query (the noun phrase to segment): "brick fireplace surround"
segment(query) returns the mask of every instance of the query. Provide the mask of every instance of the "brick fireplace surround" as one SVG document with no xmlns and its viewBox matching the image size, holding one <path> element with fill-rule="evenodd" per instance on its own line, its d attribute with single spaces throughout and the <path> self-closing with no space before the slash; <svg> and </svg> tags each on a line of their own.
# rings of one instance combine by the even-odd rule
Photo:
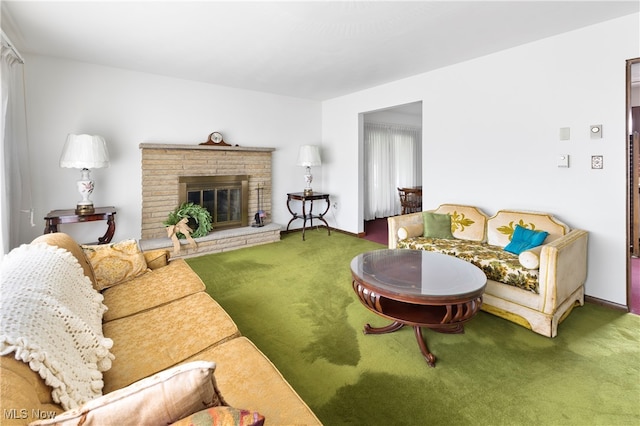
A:
<svg viewBox="0 0 640 426">
<path fill-rule="evenodd" d="M 173 245 L 167 234 L 163 221 L 167 220 L 167 215 L 179 205 L 179 176 L 249 175 L 248 211 L 250 224 L 254 222 L 254 215 L 258 210 L 257 187 L 263 188 L 261 196 L 261 207 L 266 213 L 271 213 L 272 183 L 272 153 L 274 148 L 252 148 L 232 146 L 184 145 L 141 143 L 140 147 L 142 154 L 142 237 L 140 244 L 143 250 L 162 248 L 172 249 Z M 244 227 L 220 230 L 215 229 L 207 236 L 196 239 L 198 249 L 192 249 L 185 240 L 181 240 L 181 255 L 171 254 L 175 257 L 189 257 L 206 253 L 226 251 L 280 240 L 281 225 L 270 223 L 268 215 L 264 227 Z"/>
</svg>

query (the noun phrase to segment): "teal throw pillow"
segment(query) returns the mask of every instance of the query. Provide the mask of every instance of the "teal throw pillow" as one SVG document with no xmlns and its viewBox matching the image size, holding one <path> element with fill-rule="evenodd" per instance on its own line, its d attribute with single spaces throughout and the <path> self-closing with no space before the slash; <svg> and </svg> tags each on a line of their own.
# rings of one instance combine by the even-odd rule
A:
<svg viewBox="0 0 640 426">
<path fill-rule="evenodd" d="M 516 224 L 511 241 L 504 249 L 506 251 L 518 255 L 522 252 L 538 246 L 542 244 L 548 235 L 548 232 L 544 231 L 538 231 L 527 229 Z"/>
<path fill-rule="evenodd" d="M 424 227 L 423 236 L 426 237 L 448 239 L 452 239 L 454 238 L 451 231 L 451 216 L 448 214 L 442 214 L 427 212 L 423 212 L 423 223 Z"/>
</svg>

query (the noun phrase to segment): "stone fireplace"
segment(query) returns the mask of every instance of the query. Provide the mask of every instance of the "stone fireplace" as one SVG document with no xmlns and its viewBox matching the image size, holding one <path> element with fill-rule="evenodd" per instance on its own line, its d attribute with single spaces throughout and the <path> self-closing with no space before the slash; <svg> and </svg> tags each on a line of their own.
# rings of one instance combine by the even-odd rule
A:
<svg viewBox="0 0 640 426">
<path fill-rule="evenodd" d="M 273 148 L 253 148 L 233 146 L 184 145 L 141 143 L 140 147 L 142 155 L 142 220 L 141 245 L 143 249 L 172 247 L 163 223 L 169 214 L 184 201 L 198 200 L 213 209 L 214 229 L 208 236 L 198 239 L 199 250 L 213 252 L 280 240 L 280 226 L 271 223 L 270 219 L 272 192 L 272 170 L 271 165 Z M 251 227 L 254 215 L 258 210 L 258 188 L 260 188 L 260 208 L 268 213 L 263 227 Z M 183 239 L 182 251 L 186 257 L 194 254 Z"/>
</svg>

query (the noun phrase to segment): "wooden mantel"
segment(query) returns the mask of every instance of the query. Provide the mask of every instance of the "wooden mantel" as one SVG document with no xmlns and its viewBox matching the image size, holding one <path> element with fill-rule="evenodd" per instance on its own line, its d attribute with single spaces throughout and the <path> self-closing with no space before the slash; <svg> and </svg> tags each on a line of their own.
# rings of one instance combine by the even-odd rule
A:
<svg viewBox="0 0 640 426">
<path fill-rule="evenodd" d="M 178 144 L 145 143 L 139 143 L 139 149 L 154 149 L 177 150 L 204 150 L 227 151 L 239 151 L 262 152 L 270 152 L 275 151 L 275 148 L 263 147 L 255 147 L 231 146 L 196 145 Z"/>
</svg>

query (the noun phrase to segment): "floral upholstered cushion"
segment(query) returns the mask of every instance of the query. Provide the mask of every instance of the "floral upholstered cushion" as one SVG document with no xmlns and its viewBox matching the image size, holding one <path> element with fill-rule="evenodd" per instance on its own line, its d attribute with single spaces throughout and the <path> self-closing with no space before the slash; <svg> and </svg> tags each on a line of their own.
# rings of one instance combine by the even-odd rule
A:
<svg viewBox="0 0 640 426">
<path fill-rule="evenodd" d="M 218 406 L 203 410 L 172 424 L 172 426 L 264 426 L 265 417 L 258 413 L 243 409 L 238 409 L 226 406 Z"/>
<path fill-rule="evenodd" d="M 133 278 L 146 272 L 148 268 L 145 258 L 135 240 L 131 239 L 116 243 L 100 245 L 83 245 L 82 248 L 94 271 L 97 284 L 97 290 L 100 291 L 112 286 Z"/>
<path fill-rule="evenodd" d="M 488 279 L 517 287 L 538 294 L 538 270 L 530 270 L 521 265 L 517 255 L 505 251 L 502 247 L 471 241 L 455 239 L 444 239 L 420 237 L 413 237 L 398 242 L 398 248 L 416 249 L 439 252 L 466 260 L 483 270 Z"/>
</svg>

